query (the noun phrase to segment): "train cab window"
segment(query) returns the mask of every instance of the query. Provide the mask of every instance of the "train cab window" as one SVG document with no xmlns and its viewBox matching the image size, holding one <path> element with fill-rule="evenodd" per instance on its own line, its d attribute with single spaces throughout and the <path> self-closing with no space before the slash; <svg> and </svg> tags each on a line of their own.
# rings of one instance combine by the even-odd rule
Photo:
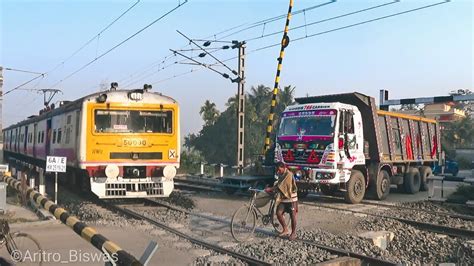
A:
<svg viewBox="0 0 474 266">
<path fill-rule="evenodd" d="M 159 111 L 146 111 L 124 110 L 95 110 L 94 123 L 96 133 L 172 133 L 172 128 L 173 112 L 169 110 Z"/>
</svg>

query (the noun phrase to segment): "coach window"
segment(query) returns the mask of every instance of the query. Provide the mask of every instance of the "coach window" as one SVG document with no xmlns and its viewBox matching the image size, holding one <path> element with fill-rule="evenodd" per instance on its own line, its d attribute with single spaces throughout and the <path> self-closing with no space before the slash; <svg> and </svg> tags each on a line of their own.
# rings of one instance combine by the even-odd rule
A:
<svg viewBox="0 0 474 266">
<path fill-rule="evenodd" d="M 44 131 L 42 131 L 41 134 L 41 143 L 44 143 Z"/>
<path fill-rule="evenodd" d="M 53 139 L 52 143 L 56 143 L 56 128 L 53 132 Z"/>
<path fill-rule="evenodd" d="M 58 129 L 57 138 L 57 143 L 61 143 L 62 131 L 62 129 L 60 128 Z"/>
</svg>

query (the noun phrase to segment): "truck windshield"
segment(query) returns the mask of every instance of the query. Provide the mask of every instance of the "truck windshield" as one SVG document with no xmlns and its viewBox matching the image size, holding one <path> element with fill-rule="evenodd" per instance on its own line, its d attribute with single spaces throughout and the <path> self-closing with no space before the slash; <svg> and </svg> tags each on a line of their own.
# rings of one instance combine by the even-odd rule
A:
<svg viewBox="0 0 474 266">
<path fill-rule="evenodd" d="M 336 111 L 332 111 L 330 115 L 322 115 L 318 114 L 314 115 L 303 115 L 308 112 L 297 112 L 285 113 L 281 122 L 278 136 L 294 136 L 298 135 L 315 136 L 332 136 L 334 132 L 334 129 L 336 117 Z M 314 112 L 309 112 L 310 113 L 315 113 Z"/>
<path fill-rule="evenodd" d="M 162 111 L 150 111 L 128 110 L 95 110 L 95 132 L 98 133 L 172 133 L 172 111 L 168 110 Z"/>
</svg>

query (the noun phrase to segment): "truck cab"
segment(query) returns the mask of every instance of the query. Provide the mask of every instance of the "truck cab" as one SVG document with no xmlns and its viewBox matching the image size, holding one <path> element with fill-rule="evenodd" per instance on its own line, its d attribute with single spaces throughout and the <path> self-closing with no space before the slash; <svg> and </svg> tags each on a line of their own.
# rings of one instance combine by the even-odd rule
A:
<svg viewBox="0 0 474 266">
<path fill-rule="evenodd" d="M 432 174 L 431 168 L 438 159 L 442 148 L 438 144 L 440 139 L 439 128 L 436 121 L 424 118 L 391 112 L 377 110 L 374 98 L 358 93 L 348 93 L 344 94 L 316 96 L 296 99 L 296 104 L 287 107 L 282 114 L 276 139 L 275 160 L 284 162 L 293 173 L 298 185 L 299 195 L 304 197 L 309 190 L 319 190 L 325 194 L 331 195 L 342 190 L 348 203 L 358 203 L 363 199 L 367 190 L 376 199 L 381 200 L 388 196 L 391 183 L 400 186 L 408 193 L 415 193 L 420 190 L 427 189 L 426 178 Z"/>
</svg>

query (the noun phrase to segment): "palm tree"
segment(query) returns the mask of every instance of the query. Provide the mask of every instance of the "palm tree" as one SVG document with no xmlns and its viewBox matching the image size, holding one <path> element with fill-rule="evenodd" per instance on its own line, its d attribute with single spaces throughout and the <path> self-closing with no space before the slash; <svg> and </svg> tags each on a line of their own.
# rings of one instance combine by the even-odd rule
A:
<svg viewBox="0 0 474 266">
<path fill-rule="evenodd" d="M 209 126 L 214 124 L 219 116 L 220 115 L 219 112 L 216 107 L 216 104 L 211 102 L 208 100 L 207 99 L 202 107 L 201 106 L 200 112 L 199 112 L 202 117 L 204 121 L 206 126 Z"/>
</svg>

